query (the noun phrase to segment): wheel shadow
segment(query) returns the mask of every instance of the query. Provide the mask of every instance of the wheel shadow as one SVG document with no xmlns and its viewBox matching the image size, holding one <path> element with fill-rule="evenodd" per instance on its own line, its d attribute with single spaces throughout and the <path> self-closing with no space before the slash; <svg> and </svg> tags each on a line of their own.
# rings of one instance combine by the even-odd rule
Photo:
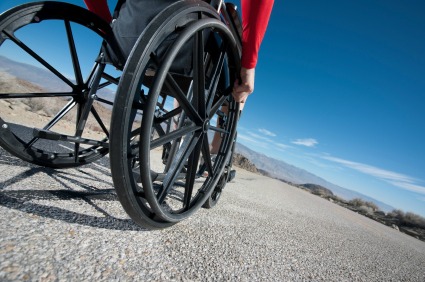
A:
<svg viewBox="0 0 425 282">
<path fill-rule="evenodd" d="M 13 175 L 4 175 L 0 176 L 0 206 L 43 217 L 59 220 L 70 223 L 78 224 L 98 228 L 128 231 L 148 231 L 137 225 L 130 219 L 117 218 L 96 203 L 110 201 L 118 201 L 112 181 L 109 168 L 109 158 L 106 156 L 100 160 L 93 164 L 89 164 L 79 168 L 56 170 L 27 163 L 11 155 L 0 147 L 0 167 L 5 165 L 17 167 L 17 173 Z M 32 202 L 40 200 L 50 201 L 55 204 L 59 201 L 71 201 L 80 200 L 85 202 L 103 216 L 94 216 L 76 212 L 52 205 L 46 205 Z M 7 188 L 13 185 L 33 177 L 41 177 L 47 180 L 41 184 L 37 183 L 31 184 L 22 184 L 26 186 L 23 190 Z M 105 189 L 100 189 L 93 185 L 94 181 L 104 187 L 112 187 Z M 56 187 L 58 183 L 62 189 L 46 189 L 47 187 Z M 102 178 L 95 174 L 107 176 Z M 77 186 L 78 190 L 72 187 Z"/>
</svg>

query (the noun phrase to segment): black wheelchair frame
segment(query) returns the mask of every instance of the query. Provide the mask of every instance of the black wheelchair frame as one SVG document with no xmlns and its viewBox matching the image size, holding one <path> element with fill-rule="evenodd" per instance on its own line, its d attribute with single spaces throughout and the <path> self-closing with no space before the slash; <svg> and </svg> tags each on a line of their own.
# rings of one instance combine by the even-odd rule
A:
<svg viewBox="0 0 425 282">
<path fill-rule="evenodd" d="M 240 66 L 241 42 L 241 29 L 239 16 L 234 5 L 223 1 L 213 0 L 208 3 L 197 0 L 184 0 L 176 2 L 165 9 L 154 18 L 139 37 L 127 61 L 123 56 L 110 25 L 88 10 L 64 2 L 40 2 L 24 4 L 0 14 L 0 50 L 11 45 L 27 54 L 66 85 L 67 91 L 40 89 L 33 87 L 24 91 L 5 91 L 0 94 L 0 101 L 12 109 L 20 106 L 31 107 L 35 104 L 49 104 L 56 99 L 60 105 L 44 125 L 34 125 L 34 117 L 28 113 L 28 120 L 21 120 L 25 117 L 12 118 L 12 114 L 0 113 L 0 145 L 12 154 L 28 162 L 43 166 L 57 168 L 77 167 L 94 161 L 109 153 L 114 186 L 123 208 L 137 224 L 150 229 L 166 228 L 190 216 L 201 207 L 210 208 L 216 204 L 224 187 L 231 176 L 231 163 L 236 137 L 236 129 L 239 116 L 239 104 L 234 101 L 231 94 L 233 83 L 238 77 Z M 69 79 L 20 36 L 20 29 L 30 29 L 44 22 L 58 23 L 64 27 L 75 79 Z M 101 49 L 97 52 L 92 69 L 84 77 L 78 53 L 81 49 L 74 37 L 74 26 L 86 29 L 101 41 Z M 67 133 L 56 129 L 72 111 L 75 127 Z M 219 134 L 221 144 L 213 159 L 210 146 L 211 134 Z M 110 85 L 117 85 L 114 101 L 101 97 L 100 93 Z M 190 63 L 183 74 L 174 69 L 180 58 L 189 56 Z M 99 135 L 95 138 L 86 135 L 89 119 L 97 126 Z M 119 75 L 108 73 L 110 51 L 119 60 L 113 64 Z M 99 104 L 113 109 L 110 121 L 103 118 L 102 109 Z"/>
</svg>

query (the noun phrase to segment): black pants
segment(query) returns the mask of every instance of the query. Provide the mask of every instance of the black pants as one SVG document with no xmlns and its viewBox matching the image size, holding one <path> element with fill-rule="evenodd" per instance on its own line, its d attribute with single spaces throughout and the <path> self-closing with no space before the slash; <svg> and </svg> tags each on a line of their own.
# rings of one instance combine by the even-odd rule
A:
<svg viewBox="0 0 425 282">
<path fill-rule="evenodd" d="M 113 22 L 112 27 L 115 35 L 126 59 L 130 53 L 139 36 L 156 15 L 168 6 L 177 0 L 126 0 L 115 14 L 116 18 Z"/>
</svg>

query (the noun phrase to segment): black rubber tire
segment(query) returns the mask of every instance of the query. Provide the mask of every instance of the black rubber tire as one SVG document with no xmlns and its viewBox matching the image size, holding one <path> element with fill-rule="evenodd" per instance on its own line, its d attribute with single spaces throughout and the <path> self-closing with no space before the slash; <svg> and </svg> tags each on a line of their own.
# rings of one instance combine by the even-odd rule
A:
<svg viewBox="0 0 425 282">
<path fill-rule="evenodd" d="M 222 191 L 227 182 L 227 178 L 225 174 L 223 174 L 215 187 L 211 195 L 205 202 L 202 206 L 202 207 L 206 209 L 210 209 L 216 206 L 222 194 Z"/>
<path fill-rule="evenodd" d="M 206 178 L 203 186 L 194 197 L 190 197 L 187 207 L 182 209 L 167 210 L 157 199 L 157 181 L 153 181 L 151 177 L 169 177 L 172 173 L 184 176 L 176 178 L 182 183 L 190 183 L 185 179 L 190 178 L 191 184 L 183 184 L 187 193 L 192 189 L 202 142 L 192 145 L 198 149 L 198 157 L 194 156 L 186 167 L 181 161 L 178 170 L 161 171 L 151 163 L 151 154 L 155 154 L 154 150 L 161 150 L 181 137 L 176 135 L 177 130 L 164 132 L 153 138 L 152 131 L 164 128 L 161 124 L 171 124 L 180 115 L 181 132 L 189 129 L 184 127 L 186 109 L 179 107 L 168 111 L 163 108 L 168 98 L 173 98 L 172 88 L 165 86 L 164 81 L 170 84 L 169 76 L 176 77 L 170 70 L 178 52 L 193 35 L 204 29 L 215 32 L 228 43 L 225 51 L 221 52 L 222 57 L 227 57 L 227 71 L 223 71 L 227 76 L 227 83 L 234 81 L 240 55 L 235 41 L 225 25 L 221 23 L 219 16 L 211 6 L 202 1 L 187 0 L 175 3 L 157 16 L 145 30 L 137 42 L 130 55 L 123 73 L 114 105 L 111 126 L 111 150 L 110 155 L 112 176 L 118 197 L 126 211 L 137 224 L 152 229 L 165 228 L 186 218 L 198 209 L 210 196 L 223 171 L 231 152 L 230 147 L 236 131 L 239 109 L 239 105 L 222 88 L 220 94 L 216 86 L 211 97 L 215 95 L 221 99 L 216 104 L 215 114 L 222 103 L 227 102 L 230 108 L 226 130 L 219 156 L 210 177 Z M 168 155 L 165 161 L 165 168 L 179 153 L 180 148 L 175 151 L 171 150 L 165 154 L 157 153 L 161 157 Z M 167 54 L 158 56 L 158 51 L 163 42 L 167 42 Z M 196 135 L 206 136 L 199 124 L 204 121 L 197 120 Z M 137 171 L 132 171 L 135 158 L 139 164 Z M 135 137 L 140 140 L 138 149 L 134 149 Z M 174 88 L 184 89 L 188 84 L 182 83 Z M 153 77 L 148 77 L 147 72 L 154 67 Z M 158 111 L 163 112 L 164 116 L 158 116 Z M 171 198 L 170 194 L 166 196 L 167 200 Z M 135 119 L 138 115 L 142 121 Z M 143 91 L 148 90 L 147 96 Z M 169 38 L 173 39 L 171 44 Z"/>
<path fill-rule="evenodd" d="M 68 113 L 75 110 L 78 116 L 87 100 L 84 96 L 91 90 L 91 82 L 95 72 L 104 64 L 98 60 L 102 42 L 110 45 L 111 50 L 118 50 L 109 24 L 105 22 L 94 14 L 83 8 L 68 3 L 47 1 L 24 4 L 11 9 L 0 15 L 0 55 L 5 54 L 14 48 L 12 52 L 20 52 L 41 66 L 53 76 L 66 86 L 66 90 L 48 89 L 44 85 L 40 85 L 40 90 L 36 93 L 29 90 L 21 94 L 11 90 L 0 91 L 0 102 L 14 104 L 23 105 L 23 101 L 30 105 L 41 104 L 51 112 L 47 120 L 43 120 L 36 126 L 46 130 L 53 131 L 54 137 L 50 139 L 34 138 L 32 121 L 34 117 L 29 114 L 26 120 L 13 119 L 11 114 L 0 113 L 0 145 L 12 154 L 28 162 L 46 167 L 59 168 L 75 167 L 95 161 L 110 152 L 107 145 L 109 134 L 108 130 L 109 122 L 97 116 L 96 106 L 90 106 L 90 112 L 95 124 L 102 132 L 96 140 L 101 142 L 81 147 L 79 142 L 52 140 L 60 138 L 55 133 L 61 133 L 54 128 L 65 119 L 60 113 Z M 76 34 L 82 30 L 100 43 L 93 47 L 94 53 L 91 62 L 82 61 L 85 48 L 77 45 Z M 54 42 L 59 35 L 52 33 L 49 47 L 52 51 L 41 48 L 42 36 L 49 36 L 50 32 L 46 32 L 46 28 L 62 28 L 64 32 L 63 37 L 68 39 L 68 51 L 57 47 Z M 69 74 L 63 73 L 56 67 L 63 62 L 67 62 L 68 58 L 76 80 L 68 78 Z M 81 65 L 90 63 L 86 78 L 82 78 L 84 69 Z M 54 110 L 50 107 L 54 101 L 58 101 L 58 105 Z M 50 59 L 50 54 L 59 54 L 55 60 Z M 76 131 L 77 123 L 75 119 L 74 133 L 68 133 L 72 136 Z M 103 88 L 107 84 L 101 83 L 99 89 Z M 32 72 L 40 72 L 33 67 Z"/>
<path fill-rule="evenodd" d="M 236 174 L 236 170 L 232 170 L 233 160 L 233 158 L 237 136 L 237 133 L 232 144 L 231 155 L 228 162 L 228 163 L 226 167 L 225 172 L 222 176 L 214 189 L 213 193 L 211 195 L 203 205 L 202 207 L 206 209 L 210 209 L 214 207 L 218 202 L 227 183 L 233 180 Z"/>
</svg>

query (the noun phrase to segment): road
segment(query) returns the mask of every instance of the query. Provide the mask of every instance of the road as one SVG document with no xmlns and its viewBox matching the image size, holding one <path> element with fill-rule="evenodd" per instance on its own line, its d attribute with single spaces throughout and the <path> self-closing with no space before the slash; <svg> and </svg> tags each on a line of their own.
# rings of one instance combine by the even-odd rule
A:
<svg viewBox="0 0 425 282">
<path fill-rule="evenodd" d="M 55 170 L 30 165 L 11 156 L 0 148 L 0 281 L 203 281 L 207 280 L 258 281 L 425 281 L 425 243 L 323 199 L 275 180 L 239 170 L 236 179 L 226 187 L 218 205 L 213 209 L 200 211 L 190 218 L 168 229 L 157 231 L 147 231 L 135 225 L 124 212 L 114 193 L 107 157 L 95 163 L 77 169 Z"/>
</svg>

